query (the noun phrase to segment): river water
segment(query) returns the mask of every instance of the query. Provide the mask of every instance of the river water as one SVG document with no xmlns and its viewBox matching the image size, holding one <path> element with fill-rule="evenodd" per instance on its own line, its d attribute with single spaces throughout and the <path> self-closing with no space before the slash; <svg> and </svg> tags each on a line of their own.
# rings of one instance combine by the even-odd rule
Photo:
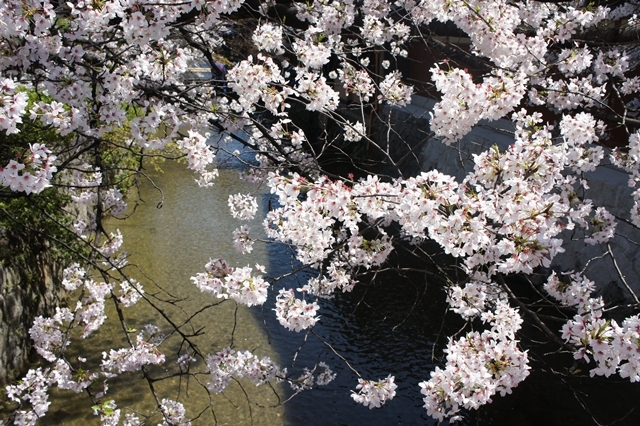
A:
<svg viewBox="0 0 640 426">
<path fill-rule="evenodd" d="M 291 252 L 282 245 L 258 244 L 250 255 L 239 255 L 231 244 L 231 231 L 241 224 L 228 214 L 228 194 L 252 193 L 258 196 L 260 207 L 257 217 L 263 216 L 271 197 L 266 188 L 240 181 L 238 177 L 240 162 L 226 161 L 221 163 L 220 174 L 212 188 L 198 188 L 185 165 L 169 162 L 159 165 L 164 172 L 150 172 L 154 185 L 144 181 L 141 188 L 142 201 L 130 219 L 108 225 L 122 229 L 131 266 L 128 270 L 144 284 L 147 294 L 175 321 L 183 321 L 192 313 L 204 309 L 183 331 L 200 330 L 203 334 L 193 339 L 204 353 L 212 353 L 230 345 L 239 350 L 249 350 L 260 356 L 269 356 L 291 371 L 312 368 L 319 360 L 328 363 L 339 376 L 328 386 L 300 393 L 283 405 L 277 404 L 291 396 L 291 391 L 282 385 L 256 387 L 247 382 L 232 383 L 223 395 L 208 395 L 196 381 L 206 382 L 206 376 L 195 377 L 188 381 L 173 378 L 154 383 L 161 396 L 183 400 L 196 425 L 414 425 L 437 424 L 425 415 L 418 386 L 438 364 L 446 339 L 463 325 L 457 317 L 447 312 L 443 294 L 437 277 L 412 272 L 400 273 L 384 272 L 357 286 L 353 292 L 322 303 L 320 314 L 322 318 L 315 329 L 316 336 L 287 331 L 278 324 L 272 310 L 274 296 L 281 287 L 299 287 L 311 271 L 277 281 L 264 307 L 247 309 L 228 301 L 216 306 L 204 308 L 219 301 L 199 292 L 189 280 L 211 258 L 225 258 L 234 266 L 264 264 L 272 277 L 289 272 L 294 263 Z M 605 423 L 621 418 L 634 408 L 640 396 L 639 387 L 622 381 L 560 378 L 547 372 L 571 366 L 571 357 L 566 354 L 557 359 L 549 355 L 532 361 L 532 368 L 546 372 L 536 372 L 509 396 L 495 398 L 495 402 L 470 415 L 461 423 L 471 425 L 574 425 L 593 424 L 591 414 L 580 406 L 587 403 L 597 419 Z M 100 423 L 91 411 L 86 396 L 54 391 L 50 413 L 41 424 L 83 425 Z M 129 373 L 113 381 L 108 393 L 126 413 L 152 411 L 156 405 L 140 375 Z M 357 384 L 357 377 L 346 362 L 367 379 L 377 380 L 393 373 L 398 386 L 396 398 L 383 408 L 371 410 L 352 401 L 350 395 Z M 111 319 L 96 335 L 78 343 L 69 357 L 95 355 L 87 360 L 87 365 L 99 363 L 101 351 L 126 346 L 120 325 Z M 128 328 L 139 330 L 151 322 L 167 332 L 171 329 L 162 317 L 140 304 L 125 311 Z M 181 352 L 180 340 L 172 335 L 162 347 L 167 356 L 165 366 L 150 369 L 155 374 L 175 372 L 175 361 Z M 617 425 L 640 425 L 640 413 L 635 410 Z M 176 306 L 158 301 L 167 298 L 156 286 L 183 300 Z M 260 222 L 249 223 L 253 231 L 260 230 Z M 161 418 L 157 414 L 148 424 L 158 424 Z M 536 330 L 524 330 L 534 337 Z M 202 411 L 210 402 L 212 409 Z M 544 346 L 535 353 L 544 354 Z M 203 371 L 202 363 L 194 366 Z"/>
</svg>

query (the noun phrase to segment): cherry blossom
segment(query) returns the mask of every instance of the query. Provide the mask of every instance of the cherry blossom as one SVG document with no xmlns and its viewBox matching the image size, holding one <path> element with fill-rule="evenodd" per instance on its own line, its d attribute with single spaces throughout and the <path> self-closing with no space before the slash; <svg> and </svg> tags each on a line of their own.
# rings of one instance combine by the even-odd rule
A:
<svg viewBox="0 0 640 426">
<path fill-rule="evenodd" d="M 394 382 L 395 377 L 390 375 L 386 379 L 375 381 L 369 381 L 361 379 L 358 379 L 358 385 L 356 388 L 357 392 L 352 392 L 351 397 L 357 402 L 371 409 L 375 408 L 379 408 L 387 402 L 395 397 L 397 385 Z"/>
<path fill-rule="evenodd" d="M 277 366 L 268 357 L 260 358 L 247 351 L 243 351 L 237 352 L 230 348 L 226 348 L 213 355 L 209 355 L 207 359 L 207 369 L 210 375 L 210 380 L 206 385 L 213 393 L 219 393 L 223 391 L 233 378 L 245 377 L 257 385 L 264 383 L 275 378 L 280 372 Z"/>
<path fill-rule="evenodd" d="M 245 194 L 236 194 L 229 196 L 228 203 L 231 211 L 231 215 L 235 218 L 243 220 L 249 220 L 253 219 L 257 211 L 258 207 L 257 201 L 253 196 Z"/>
<path fill-rule="evenodd" d="M 633 51 L 612 43 L 592 44 L 589 31 L 637 24 L 637 4 L 607 7 L 555 2 L 366 0 L 295 2 L 287 13 L 295 14 L 295 25 L 280 18 L 274 2 L 262 2 L 257 10 L 240 0 L 141 3 L 113 1 L 65 3 L 8 0 L 0 4 L 0 130 L 9 142 L 28 134 L 26 126 L 37 126 L 57 136 L 12 144 L 0 165 L 0 188 L 12 197 L 32 200 L 45 191 L 60 191 L 88 212 L 84 218 L 66 210 L 69 225 L 59 225 L 91 253 L 62 272 L 62 288 L 80 294 L 78 301 L 36 318 L 29 332 L 36 351 L 52 366 L 30 370 L 20 383 L 6 388 L 9 399 L 21 405 L 13 416 L 14 424 L 34 424 L 48 411 L 48 386 L 80 392 L 100 377 L 109 379 L 165 362 L 160 331 L 150 327 L 123 348 L 105 350 L 99 371 L 83 374 L 64 356 L 75 328 L 85 342 L 106 321 L 105 305 L 112 302 L 121 315 L 146 295 L 141 284 L 127 275 L 122 233 L 103 230 L 106 216 L 125 217 L 129 196 L 119 184 L 146 178 L 147 157 L 183 156 L 200 187 L 211 186 L 217 176 L 215 150 L 223 149 L 233 135 L 256 153 L 247 177 L 264 183 L 279 201 L 264 216 L 263 226 L 270 243 L 286 244 L 302 269 L 314 272 L 297 288 L 279 288 L 262 265 L 239 267 L 215 258 L 190 280 L 207 295 L 249 306 L 264 305 L 272 291 L 276 308 L 264 310 L 287 329 L 298 332 L 312 328 L 320 320 L 318 299 L 353 290 L 361 274 L 384 266 L 401 243 L 419 251 L 427 239 L 455 259 L 465 278 L 446 287 L 448 308 L 470 323 L 467 328 L 448 340 L 443 361 L 420 385 L 427 414 L 440 421 L 458 419 L 463 410 L 475 410 L 498 394 L 508 394 L 529 375 L 528 355 L 518 340 L 523 320 L 503 277 L 543 271 L 574 238 L 613 258 L 609 243 L 616 241 L 619 220 L 640 228 L 640 137 L 627 116 L 640 88 Z M 433 169 L 402 177 L 327 173 L 321 161 L 328 148 L 374 151 L 394 164 L 395 135 L 391 117 L 400 109 L 411 112 L 415 90 L 399 59 L 408 55 L 409 41 L 428 42 L 423 30 L 433 21 L 453 24 L 468 40 L 469 61 L 482 64 L 482 73 L 456 65 L 466 61 L 438 61 L 429 72 L 438 98 L 430 112 L 429 130 L 462 158 L 474 127 L 499 120 L 510 121 L 512 143 L 469 154 L 469 169 L 459 178 Z M 593 296 L 598 286 L 586 272 L 552 272 L 540 289 L 543 302 L 570 313 L 558 334 L 576 360 L 591 364 L 590 373 L 640 381 L 639 315 L 610 319 L 603 298 Z M 204 358 L 210 392 L 222 392 L 232 379 L 246 378 L 257 385 L 285 378 L 296 392 L 330 382 L 335 374 L 322 362 L 293 379 L 270 359 L 228 347 L 213 354 L 192 353 L 190 347 L 178 362 L 181 374 L 190 374 Z M 607 163 L 627 174 L 633 204 L 626 217 L 589 199 L 590 174 Z M 221 56 L 238 16 L 254 15 L 251 54 L 233 64 Z M 351 398 L 370 408 L 379 408 L 394 397 L 397 388 L 393 374 L 378 382 L 360 378 Z M 183 402 L 154 395 L 163 424 L 190 424 Z M 227 201 L 233 218 L 251 221 L 259 212 L 255 196 L 235 193 Z M 604 121 L 613 114 L 615 127 L 627 132 L 627 148 L 611 150 L 600 145 L 610 135 Z M 103 424 L 118 424 L 122 412 L 114 400 L 102 400 L 92 408 Z M 238 251 L 249 254 L 259 242 L 244 224 L 229 235 Z M 112 167 L 109 162 L 125 152 L 139 164 Z M 227 134 L 215 149 L 208 142 L 211 126 Z M 193 68 L 207 68 L 215 75 L 189 80 Z M 292 111 L 302 105 L 311 119 L 302 125 Z M 128 413 L 124 424 L 141 424 L 139 417 Z M 326 131 L 313 134 L 305 124 L 316 124 Z M 218 60 L 230 67 L 223 79 Z"/>
</svg>

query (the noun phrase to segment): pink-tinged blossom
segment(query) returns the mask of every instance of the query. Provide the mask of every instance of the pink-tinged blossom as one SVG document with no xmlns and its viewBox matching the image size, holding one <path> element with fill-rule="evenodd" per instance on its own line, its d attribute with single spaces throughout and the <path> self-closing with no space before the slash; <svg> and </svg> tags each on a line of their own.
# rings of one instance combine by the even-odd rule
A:
<svg viewBox="0 0 640 426">
<path fill-rule="evenodd" d="M 144 333 L 140 333 L 137 337 L 136 342 L 133 347 L 116 350 L 110 349 L 109 353 L 103 351 L 103 359 L 101 366 L 103 373 L 108 377 L 112 377 L 121 373 L 138 371 L 142 366 L 151 364 L 156 365 L 164 363 L 166 357 L 159 350 L 156 344 L 145 341 Z"/>
<path fill-rule="evenodd" d="M 70 343 L 68 334 L 69 325 L 74 319 L 73 313 L 66 308 L 62 308 L 56 307 L 56 314 L 51 318 L 47 318 L 39 316 L 35 319 L 33 325 L 29 331 L 29 335 L 34 342 L 34 346 L 39 355 L 51 362 L 56 360 Z"/>
<path fill-rule="evenodd" d="M 26 112 L 28 97 L 27 93 L 22 91 L 18 92 L 16 83 L 13 80 L 6 78 L 0 79 L 0 130 L 5 130 L 7 135 L 14 134 L 19 132 L 17 125 L 22 123 L 22 117 Z"/>
<path fill-rule="evenodd" d="M 372 80 L 366 70 L 362 69 L 357 69 L 345 61 L 337 72 L 340 80 L 343 84 L 343 88 L 347 94 L 354 94 L 360 102 L 368 102 L 374 93 L 374 85 Z"/>
<path fill-rule="evenodd" d="M 353 142 L 357 142 L 361 140 L 366 134 L 366 130 L 364 126 L 361 122 L 357 122 L 354 124 L 348 121 L 346 122 L 345 128 L 344 137 L 346 141 Z"/>
<path fill-rule="evenodd" d="M 267 298 L 267 291 L 269 287 L 269 283 L 263 279 L 261 275 L 252 275 L 253 268 L 249 267 L 237 268 L 230 274 L 225 277 L 225 287 L 227 296 L 239 303 L 249 306 L 263 305 Z M 264 272 L 264 268 L 260 265 L 256 265 L 256 270 L 260 272 Z"/>
<path fill-rule="evenodd" d="M 164 420 L 161 426 L 191 426 L 191 420 L 185 419 L 186 411 L 184 405 L 180 402 L 165 398 L 160 402 L 160 409 L 164 418 Z"/>
<path fill-rule="evenodd" d="M 63 271 L 63 279 L 62 284 L 64 288 L 68 291 L 72 291 L 83 285 L 84 280 L 86 276 L 86 270 L 80 267 L 79 263 L 74 263 Z"/>
<path fill-rule="evenodd" d="M 213 185 L 213 181 L 217 176 L 217 170 L 208 171 L 207 166 L 213 162 L 214 156 L 213 152 L 210 147 L 206 144 L 206 138 L 200 134 L 189 130 L 187 138 L 180 139 L 177 143 L 180 148 L 184 150 L 188 161 L 188 167 L 196 172 L 200 174 L 200 180 L 196 180 L 200 186 L 208 186 Z"/>
<path fill-rule="evenodd" d="M 515 333 L 520 327 L 522 320 L 517 311 L 499 302 L 495 311 L 486 311 L 484 320 L 491 323 L 492 329 L 481 333 L 474 331 L 456 341 L 450 339 L 446 349 L 447 363 L 444 370 L 438 367 L 431 374 L 431 380 L 420 383 L 427 414 L 440 421 L 450 417 L 452 421 L 458 420 L 460 409 L 476 409 L 491 401 L 492 396 L 499 393 L 503 396 L 508 393 L 529 375 L 529 370 L 527 354 L 519 349 L 514 339 Z"/>
<path fill-rule="evenodd" d="M 339 100 L 339 94 L 328 85 L 324 76 L 314 72 L 310 72 L 300 69 L 296 77 L 297 81 L 295 88 L 297 94 L 308 101 L 305 108 L 310 111 L 318 111 L 327 110 L 332 111 L 337 108 Z"/>
<path fill-rule="evenodd" d="M 575 75 L 589 68 L 593 60 L 593 56 L 588 46 L 580 48 L 577 47 L 572 49 L 562 49 L 558 59 L 558 69 L 566 75 Z"/>
<path fill-rule="evenodd" d="M 119 422 L 120 418 L 121 410 L 117 408 L 117 406 L 114 400 L 104 401 L 102 404 L 95 405 L 92 407 L 94 414 L 100 417 L 100 421 L 102 426 L 117 426 Z"/>
<path fill-rule="evenodd" d="M 386 75 L 384 80 L 380 84 L 380 90 L 381 94 L 379 98 L 380 103 L 385 102 L 395 106 L 403 106 L 411 103 L 411 97 L 413 93 L 413 87 L 405 84 L 402 80 L 400 72 L 396 70 Z"/>
<path fill-rule="evenodd" d="M 274 54 L 279 55 L 284 53 L 283 44 L 282 45 L 283 30 L 281 26 L 270 23 L 259 24 L 253 34 L 252 39 L 257 48 Z"/>
<path fill-rule="evenodd" d="M 230 348 L 226 348 L 213 355 L 208 355 L 207 360 L 207 371 L 210 375 L 210 381 L 207 382 L 207 388 L 214 393 L 218 393 L 222 392 L 233 378 L 239 378 L 244 377 L 248 379 L 257 386 L 275 379 L 279 375 L 280 371 L 275 363 L 267 357 L 259 358 L 255 355 L 247 351 L 241 351 L 237 352 Z"/>
<path fill-rule="evenodd" d="M 431 69 L 432 77 L 437 89 L 443 94 L 442 99 L 433 107 L 431 123 L 437 136 L 442 137 L 446 144 L 458 140 L 468 133 L 481 119 L 496 120 L 510 113 L 521 101 L 525 94 L 525 88 L 528 78 L 522 73 L 510 73 L 499 70 L 484 78 L 481 84 L 474 83 L 471 75 L 467 72 L 456 68 L 446 72 L 437 66 Z"/>
<path fill-rule="evenodd" d="M 567 154 L 567 163 L 575 172 L 584 172 L 593 171 L 597 167 L 604 155 L 603 147 L 592 145 L 600 139 L 596 133 L 597 128 L 601 126 L 596 121 L 591 114 L 582 112 L 573 116 L 567 115 L 563 116 L 560 126 L 560 131 L 563 137 Z"/>
<path fill-rule="evenodd" d="M 132 413 L 127 413 L 126 412 L 125 417 L 123 424 L 125 426 L 142 426 L 143 422 L 136 415 Z"/>
<path fill-rule="evenodd" d="M 600 51 L 594 62 L 594 70 L 596 74 L 596 79 L 600 84 L 606 81 L 610 78 L 607 76 L 623 77 L 625 72 L 629 69 L 629 57 L 623 52 L 621 52 L 617 49 L 613 49 L 608 51 Z"/>
<path fill-rule="evenodd" d="M 51 372 L 51 379 L 52 383 L 57 383 L 58 388 L 72 390 L 77 393 L 80 393 L 90 386 L 93 382 L 99 378 L 99 373 L 92 373 L 82 370 L 75 371 L 71 369 L 70 364 L 66 361 L 62 359 L 57 359 L 55 366 Z"/>
<path fill-rule="evenodd" d="M 251 253 L 253 249 L 254 240 L 250 237 L 250 229 L 247 225 L 243 225 L 233 231 L 233 240 L 234 248 L 239 252 L 243 254 Z"/>
<path fill-rule="evenodd" d="M 383 235 L 381 238 L 368 240 L 359 235 L 353 235 L 348 241 L 347 253 L 349 263 L 361 265 L 368 269 L 373 266 L 381 265 L 393 250 L 393 246 L 391 240 L 387 235 Z"/>
<path fill-rule="evenodd" d="M 601 316 L 604 303 L 601 298 L 592 298 L 591 295 L 595 290 L 595 283 L 580 274 L 571 274 L 568 280 L 562 280 L 554 271 L 548 278 L 543 288 L 553 297 L 565 306 L 577 308 L 579 314 L 583 314 L 588 313 L 595 316 Z"/>
<path fill-rule="evenodd" d="M 134 305 L 143 297 L 144 291 L 140 283 L 137 280 L 129 278 L 128 280 L 120 282 L 120 289 L 117 295 L 118 300 L 122 305 L 126 307 L 130 307 Z"/>
<path fill-rule="evenodd" d="M 252 220 L 254 217 L 258 209 L 258 205 L 255 197 L 248 194 L 236 194 L 234 195 L 229 195 L 228 204 L 230 208 L 231 214 L 234 218 L 242 220 Z"/>
<path fill-rule="evenodd" d="M 357 379 L 359 383 L 356 388 L 356 392 L 352 391 L 351 396 L 355 402 L 359 403 L 370 409 L 379 408 L 387 402 L 395 398 L 397 385 L 394 382 L 394 376 L 389 375 L 386 379 L 375 381 L 365 380 L 361 378 Z"/>
<path fill-rule="evenodd" d="M 313 36 L 309 36 L 303 40 L 296 40 L 293 44 L 293 48 L 299 59 L 303 62 L 306 67 L 313 69 L 317 69 L 328 63 L 331 54 L 331 50 L 326 44 L 317 43 L 312 40 Z"/>
<path fill-rule="evenodd" d="M 107 258 L 111 257 L 113 255 L 119 251 L 123 243 L 123 237 L 121 232 L 118 228 L 115 233 L 110 233 L 108 239 L 98 250 L 101 254 Z"/>
<path fill-rule="evenodd" d="M 191 279 L 201 291 L 206 292 L 220 298 L 226 299 L 229 298 L 239 303 L 249 306 L 261 305 L 266 301 L 269 284 L 261 275 L 252 275 L 253 268 L 249 267 L 235 268 L 230 267 L 224 260 L 218 259 L 213 259 L 206 266 L 207 272 L 198 274 Z M 264 273 L 264 268 L 260 265 L 256 265 L 256 272 Z"/>
<path fill-rule="evenodd" d="M 638 315 L 626 318 L 620 326 L 615 320 L 607 320 L 603 317 L 604 303 L 601 297 L 593 298 L 592 294 L 595 290 L 595 284 L 578 274 L 572 274 L 570 284 L 560 281 L 554 273 L 545 285 L 545 290 L 564 305 L 577 308 L 578 312 L 573 318 L 568 320 L 562 327 L 562 338 L 574 346 L 574 360 L 594 361 L 596 365 L 590 371 L 590 376 L 601 375 L 608 377 L 617 373 L 623 378 L 627 378 L 632 382 L 640 381 L 640 323 Z"/>
<path fill-rule="evenodd" d="M 275 306 L 276 317 L 282 326 L 290 330 L 298 332 L 311 327 L 320 319 L 317 313 L 319 307 L 316 302 L 308 303 L 307 301 L 296 298 L 293 289 L 280 289 L 278 296 L 276 298 L 276 308 Z"/>
<path fill-rule="evenodd" d="M 594 216 L 591 218 L 592 232 L 589 237 L 585 238 L 585 242 L 593 245 L 601 243 L 605 243 L 615 236 L 616 222 L 614 216 L 603 207 L 598 207 L 595 212 Z"/>
<path fill-rule="evenodd" d="M 11 159 L 5 167 L 0 167 L 0 186 L 5 186 L 16 192 L 25 192 L 26 194 L 39 193 L 51 186 L 50 182 L 57 169 L 53 162 L 58 158 L 43 144 L 35 143 L 29 145 L 29 150 L 21 163 Z"/>
<path fill-rule="evenodd" d="M 16 411 L 15 414 L 14 424 L 24 426 L 32 426 L 36 424 L 38 420 L 45 415 L 48 410 L 50 403 L 48 399 L 49 377 L 48 379 L 49 370 L 43 370 L 39 367 L 38 369 L 30 369 L 18 384 L 7 386 L 6 391 L 7 397 L 11 400 L 20 404 L 21 408 Z M 26 404 L 30 405 L 25 409 L 21 409 Z"/>
<path fill-rule="evenodd" d="M 212 259 L 204 266 L 207 272 L 198 274 L 191 279 L 198 288 L 202 291 L 221 297 L 220 295 L 223 291 L 224 279 L 227 275 L 231 274 L 234 270 L 224 259 Z"/>
<path fill-rule="evenodd" d="M 229 87 L 239 95 L 239 104 L 241 108 L 249 112 L 254 111 L 255 105 L 260 99 L 264 100 L 270 111 L 277 114 L 286 108 L 285 102 L 291 91 L 289 88 L 284 88 L 280 91 L 277 87 L 286 83 L 277 64 L 271 59 L 259 54 L 255 64 L 252 56 L 238 64 L 227 72 L 227 78 Z"/>
<path fill-rule="evenodd" d="M 449 303 L 451 310 L 466 319 L 470 319 L 485 311 L 485 306 L 487 295 L 487 284 L 480 282 L 468 282 L 464 287 L 456 286 L 451 287 L 448 294 L 447 301 Z"/>
</svg>

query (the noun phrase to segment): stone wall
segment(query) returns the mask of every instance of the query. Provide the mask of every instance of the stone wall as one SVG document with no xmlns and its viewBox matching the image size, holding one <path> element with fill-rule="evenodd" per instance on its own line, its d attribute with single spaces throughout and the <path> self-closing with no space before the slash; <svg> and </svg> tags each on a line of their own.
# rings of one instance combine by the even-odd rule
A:
<svg viewBox="0 0 640 426">
<path fill-rule="evenodd" d="M 502 151 L 513 142 L 513 125 L 507 120 L 500 120 L 493 122 L 482 122 L 460 142 L 447 146 L 435 138 L 424 140 L 429 128 L 429 111 L 435 102 L 421 97 L 416 96 L 412 104 L 404 108 L 396 108 L 394 113 L 397 132 L 407 139 L 410 145 L 419 146 L 420 170 L 427 171 L 435 169 L 455 177 L 460 182 L 473 167 L 472 154 L 477 154 L 486 150 L 496 144 Z M 640 230 L 620 219 L 617 226 L 617 236 L 610 241 L 610 248 L 614 255 L 617 266 L 610 255 L 601 256 L 609 250 L 606 244 L 592 246 L 580 241 L 575 241 L 576 234 L 565 233 L 565 252 L 557 255 L 552 264 L 552 269 L 560 272 L 581 270 L 586 266 L 586 275 L 597 283 L 599 292 L 609 301 L 623 300 L 633 301 L 629 286 L 636 294 L 640 293 Z M 631 191 L 627 184 L 628 175 L 614 167 L 604 165 L 596 171 L 586 175 L 590 188 L 586 193 L 585 197 L 593 200 L 594 206 L 604 206 L 610 212 L 620 218 L 629 218 L 629 212 L 633 202 Z M 618 272 L 618 267 L 624 276 L 624 281 Z"/>
<path fill-rule="evenodd" d="M 23 374 L 30 355 L 34 355 L 34 361 L 38 357 L 32 349 L 32 342 L 28 332 L 37 316 L 51 316 L 62 302 L 65 295 L 61 285 L 63 269 L 73 261 L 67 245 L 61 244 L 57 248 L 50 245 L 38 223 L 26 212 L 27 217 L 17 217 L 18 220 L 24 220 L 25 224 L 10 231 L 0 228 L 0 387 L 18 378 Z M 51 204 L 52 208 L 61 208 L 61 214 L 82 220 L 89 220 L 89 206 L 71 203 L 71 204 Z M 63 240 L 62 235 L 55 235 L 56 239 Z M 64 236 L 69 237 L 68 232 L 62 232 Z M 21 210 L 13 213 L 19 215 Z"/>
<path fill-rule="evenodd" d="M 28 331 L 35 318 L 40 315 L 50 315 L 58 304 L 60 296 L 60 287 L 61 267 L 52 261 L 51 257 L 46 251 L 34 257 L 28 255 L 18 260 L 6 259 L 0 264 L 0 385 L 4 385 L 20 376 L 30 353 L 32 344 Z"/>
</svg>

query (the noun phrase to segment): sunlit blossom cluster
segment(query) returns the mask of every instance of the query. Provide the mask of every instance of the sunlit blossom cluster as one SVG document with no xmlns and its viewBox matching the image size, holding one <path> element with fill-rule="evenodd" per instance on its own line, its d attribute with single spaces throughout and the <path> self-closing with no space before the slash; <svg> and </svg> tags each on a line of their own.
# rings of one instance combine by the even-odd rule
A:
<svg viewBox="0 0 640 426">
<path fill-rule="evenodd" d="M 280 373 L 279 369 L 272 360 L 266 357 L 260 358 L 248 351 L 243 351 L 237 352 L 230 348 L 226 348 L 213 355 L 209 355 L 207 359 L 207 370 L 210 376 L 207 385 L 208 389 L 215 393 L 220 393 L 225 389 L 233 378 L 239 378 L 243 377 L 248 379 L 256 385 L 275 379 Z"/>
<path fill-rule="evenodd" d="M 319 319 L 317 312 L 320 308 L 316 302 L 310 303 L 304 300 L 296 298 L 294 291 L 291 289 L 280 289 L 279 293 L 276 299 L 276 303 L 275 307 L 276 317 L 282 326 L 290 330 L 298 332 L 313 326 Z"/>
<path fill-rule="evenodd" d="M 269 284 L 261 275 L 252 275 L 253 268 L 249 267 L 234 268 L 229 266 L 227 262 L 221 259 L 213 259 L 205 265 L 207 272 L 200 273 L 191 278 L 192 282 L 202 291 L 224 299 L 229 298 L 237 302 L 248 306 L 261 305 L 266 301 Z M 264 274 L 264 267 L 256 264 L 256 270 Z"/>
<path fill-rule="evenodd" d="M 527 353 L 520 350 L 515 339 L 515 334 L 520 328 L 522 319 L 516 310 L 499 301 L 493 310 L 487 310 L 482 320 L 490 323 L 492 329 L 481 332 L 474 331 L 457 340 L 450 339 L 445 350 L 447 354 L 447 363 L 445 369 L 436 368 L 431 374 L 431 380 L 420 383 L 427 413 L 440 421 L 449 418 L 456 421 L 461 409 L 476 409 L 482 405 L 491 402 L 491 398 L 498 393 L 503 396 L 508 393 L 529 375 L 529 370 Z"/>
<path fill-rule="evenodd" d="M 22 163 L 12 159 L 6 166 L 0 168 L 0 186 L 9 187 L 12 191 L 29 193 L 39 193 L 51 185 L 50 181 L 57 169 L 54 163 L 56 156 L 43 144 L 35 143 L 29 145 L 29 149 Z"/>
<path fill-rule="evenodd" d="M 233 232 L 233 241 L 234 247 L 238 252 L 243 253 L 252 253 L 254 241 L 250 235 L 250 228 L 245 225 L 240 226 L 242 227 L 236 228 Z"/>
<path fill-rule="evenodd" d="M 201 178 L 196 181 L 201 186 L 208 186 L 213 184 L 213 180 L 217 177 L 217 170 L 208 171 L 207 166 L 213 161 L 214 155 L 212 151 L 206 142 L 206 138 L 200 134 L 189 130 L 189 137 L 178 141 L 178 146 L 184 150 L 186 154 L 189 168 L 200 174 Z"/>
<path fill-rule="evenodd" d="M 157 349 L 158 344 L 160 343 L 157 335 L 144 335 L 149 333 L 140 332 L 136 338 L 136 341 L 133 347 L 115 350 L 111 349 L 108 353 L 103 351 L 103 359 L 101 365 L 102 370 L 107 377 L 112 377 L 118 373 L 139 371 L 142 366 L 152 364 L 163 364 L 166 356 Z"/>
<path fill-rule="evenodd" d="M 233 217 L 242 220 L 249 220 L 253 219 L 257 211 L 258 207 L 257 201 L 253 196 L 246 194 L 236 194 L 234 195 L 230 195 L 228 199 L 228 204 L 230 208 L 231 214 Z"/>
<path fill-rule="evenodd" d="M 0 81 L 0 128 L 8 134 L 18 133 L 17 125 L 22 123 L 22 117 L 26 110 L 28 96 L 26 92 L 17 91 L 18 85 L 11 79 L 3 77 Z"/>
<path fill-rule="evenodd" d="M 615 319 L 607 319 L 603 317 L 605 304 L 603 298 L 592 296 L 596 289 L 595 283 L 580 274 L 576 273 L 561 278 L 555 273 L 550 276 L 545 285 L 545 289 L 563 305 L 577 310 L 577 313 L 562 326 L 562 337 L 575 347 L 574 358 L 588 362 L 595 361 L 595 366 L 590 369 L 590 376 L 599 375 L 610 376 L 616 373 L 632 382 L 640 382 L 640 316 L 636 315 L 625 318 L 620 325 Z"/>
<path fill-rule="evenodd" d="M 257 27 L 252 37 L 253 42 L 259 49 L 276 54 L 282 54 L 284 51 L 282 44 L 283 31 L 281 26 L 270 23 L 264 23 Z"/>
<path fill-rule="evenodd" d="M 379 408 L 387 402 L 395 397 L 397 385 L 395 383 L 395 377 L 390 375 L 386 379 L 375 381 L 365 380 L 361 378 L 358 379 L 358 384 L 355 392 L 352 392 L 351 397 L 357 402 L 369 407 L 370 409 Z"/>
</svg>

